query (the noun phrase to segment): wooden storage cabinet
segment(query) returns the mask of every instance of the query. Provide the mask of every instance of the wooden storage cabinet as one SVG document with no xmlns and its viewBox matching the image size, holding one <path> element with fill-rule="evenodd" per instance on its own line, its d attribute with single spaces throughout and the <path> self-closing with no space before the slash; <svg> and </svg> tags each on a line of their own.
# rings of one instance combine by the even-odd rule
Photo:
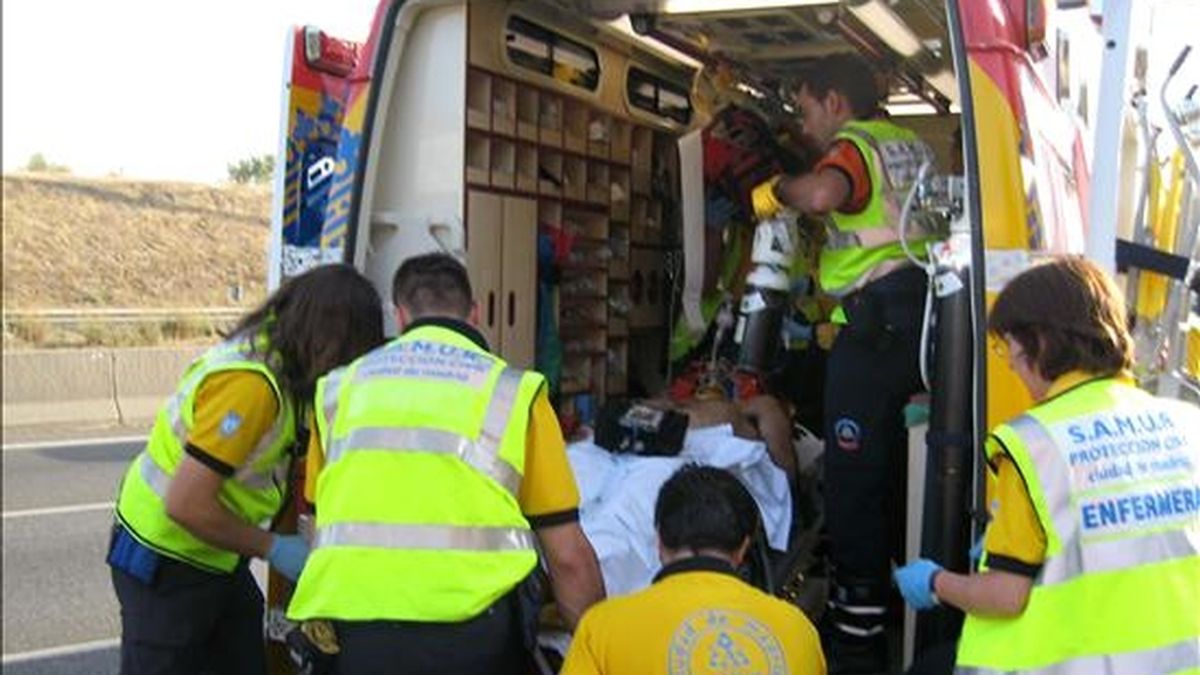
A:
<svg viewBox="0 0 1200 675">
<path fill-rule="evenodd" d="M 534 367 L 537 317 L 537 252 L 539 224 L 560 227 L 572 243 L 553 302 L 562 346 L 561 405 L 567 410 L 595 409 L 608 396 L 627 394 L 632 373 L 639 370 L 646 342 L 666 325 L 667 284 L 664 273 L 662 198 L 655 188 L 655 172 L 669 171 L 668 159 L 657 154 L 672 151 L 669 136 L 566 94 L 472 66 L 468 67 L 465 167 L 468 264 L 480 312 L 480 329 L 495 351 L 518 367 Z"/>
<path fill-rule="evenodd" d="M 467 245 L 468 265 L 475 297 L 480 313 L 480 329 L 494 351 L 517 367 L 532 368 L 534 363 L 536 320 L 536 257 L 538 206 L 534 199 L 501 194 L 480 190 L 469 190 L 467 194 Z"/>
</svg>

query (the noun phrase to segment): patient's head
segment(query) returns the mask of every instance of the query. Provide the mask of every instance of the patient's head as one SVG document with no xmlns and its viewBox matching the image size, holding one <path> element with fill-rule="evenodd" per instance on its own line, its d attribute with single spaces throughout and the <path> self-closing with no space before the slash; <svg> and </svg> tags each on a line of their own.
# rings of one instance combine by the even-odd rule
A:
<svg viewBox="0 0 1200 675">
<path fill-rule="evenodd" d="M 759 522 L 759 512 L 753 497 L 736 477 L 724 469 L 689 464 L 679 469 L 661 488 L 655 507 L 655 524 L 658 532 L 660 558 L 664 564 L 683 558 L 699 555 L 722 557 L 736 566 L 740 564 Z"/>
</svg>

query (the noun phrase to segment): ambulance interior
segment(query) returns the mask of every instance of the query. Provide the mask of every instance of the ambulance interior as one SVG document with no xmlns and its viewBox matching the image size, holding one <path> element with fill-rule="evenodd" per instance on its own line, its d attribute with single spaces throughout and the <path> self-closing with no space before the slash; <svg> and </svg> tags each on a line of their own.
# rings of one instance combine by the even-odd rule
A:
<svg viewBox="0 0 1200 675">
<path fill-rule="evenodd" d="M 916 131 L 935 150 L 939 173 L 962 172 L 956 85 L 945 4 L 937 0 L 770 3 L 671 0 L 491 1 L 407 3 L 395 13 L 380 79 L 357 231 L 352 243 L 356 263 L 384 290 L 404 257 L 437 248 L 461 254 L 467 262 L 480 312 L 480 328 L 495 351 L 517 366 L 535 368 L 547 375 L 580 487 L 584 528 L 599 553 L 610 593 L 637 590 L 657 570 L 651 517 L 657 486 L 683 461 L 703 461 L 729 467 L 749 484 L 764 513 L 764 540 L 754 563 L 756 583 L 794 599 L 815 619 L 824 605 L 820 583 L 818 476 L 823 339 L 815 330 L 834 303 L 816 292 L 810 274 L 794 270 L 790 311 L 812 330 L 784 339 L 778 327 L 746 368 L 746 345 L 738 343 L 738 306 L 750 271 L 755 226 L 749 190 L 778 171 L 802 172 L 819 154 L 806 144 L 791 96 L 797 79 L 818 57 L 837 52 L 857 52 L 875 66 L 893 120 Z M 814 250 L 821 224 L 802 220 L 796 229 L 795 257 Z M 621 453 L 600 447 L 595 436 L 607 419 L 628 442 Z M 691 418 L 686 436 L 669 440 L 666 411 Z M 677 456 L 653 456 L 655 442 L 682 449 Z M 744 404 L 761 396 L 775 403 L 772 412 Z M 628 400 L 651 400 L 647 408 L 627 408 Z M 722 296 L 730 299 L 728 314 L 716 309 Z"/>
</svg>

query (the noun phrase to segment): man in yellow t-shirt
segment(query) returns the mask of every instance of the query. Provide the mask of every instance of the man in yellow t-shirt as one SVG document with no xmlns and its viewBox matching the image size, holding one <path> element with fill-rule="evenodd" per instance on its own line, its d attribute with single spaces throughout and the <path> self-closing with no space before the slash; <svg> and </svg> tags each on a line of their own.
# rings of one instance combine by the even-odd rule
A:
<svg viewBox="0 0 1200 675">
<path fill-rule="evenodd" d="M 773 675 L 791 674 L 824 675 L 826 666 L 815 628 L 798 608 L 747 585 L 734 571 L 743 559 L 759 522 L 758 508 L 749 493 L 733 475 L 718 468 L 689 465 L 682 468 L 663 485 L 656 503 L 655 518 L 663 567 L 650 588 L 629 596 L 610 599 L 593 607 L 583 616 L 563 666 L 562 675 L 674 675 L 736 672 L 755 672 Z"/>
</svg>

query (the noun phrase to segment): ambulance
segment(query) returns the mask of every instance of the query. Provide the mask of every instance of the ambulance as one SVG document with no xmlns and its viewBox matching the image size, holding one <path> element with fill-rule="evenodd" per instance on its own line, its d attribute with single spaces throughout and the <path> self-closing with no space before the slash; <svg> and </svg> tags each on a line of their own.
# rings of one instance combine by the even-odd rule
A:
<svg viewBox="0 0 1200 675">
<path fill-rule="evenodd" d="M 366 42 L 345 41 L 311 26 L 295 28 L 288 45 L 270 263 L 271 287 L 317 264 L 345 261 L 365 272 L 387 300 L 394 270 L 411 255 L 440 250 L 459 256 L 468 266 L 486 339 L 509 363 L 546 372 L 564 428 L 590 423 L 605 402 L 667 391 L 682 374 L 671 350 L 685 332 L 701 335 L 714 317 L 705 304 L 713 244 L 733 265 L 732 284 L 742 289 L 756 223 L 744 213 L 749 188 L 786 164 L 770 151 L 802 158 L 790 90 L 798 74 L 824 54 L 856 52 L 876 68 L 890 119 L 917 132 L 937 156 L 909 198 L 907 217 L 929 217 L 943 225 L 944 238 L 931 251 L 922 372 L 928 387 L 927 414 L 913 421 L 910 437 L 907 551 L 965 571 L 969 544 L 980 527 L 980 450 L 987 430 L 1030 404 L 1016 377 L 988 345 L 985 310 L 1005 282 L 1043 255 L 1083 252 L 1122 277 L 1136 317 L 1142 384 L 1161 393 L 1200 401 L 1200 329 L 1197 236 L 1197 102 L 1178 75 L 1188 53 L 1148 56 L 1175 62 L 1161 91 L 1146 91 L 1143 79 L 1147 54 L 1135 38 L 1136 2 L 1012 0 L 380 0 Z M 788 553 L 766 567 L 769 588 L 799 599 L 820 578 L 816 547 L 819 516 Z M 956 638 L 961 617 L 942 611 L 907 617 L 897 668 Z M 1158 158 L 1144 122 L 1147 106 L 1157 106 L 1177 149 Z M 718 232 L 711 223 L 717 205 L 743 217 Z M 726 337 L 744 341 L 746 315 L 737 315 Z"/>
</svg>

